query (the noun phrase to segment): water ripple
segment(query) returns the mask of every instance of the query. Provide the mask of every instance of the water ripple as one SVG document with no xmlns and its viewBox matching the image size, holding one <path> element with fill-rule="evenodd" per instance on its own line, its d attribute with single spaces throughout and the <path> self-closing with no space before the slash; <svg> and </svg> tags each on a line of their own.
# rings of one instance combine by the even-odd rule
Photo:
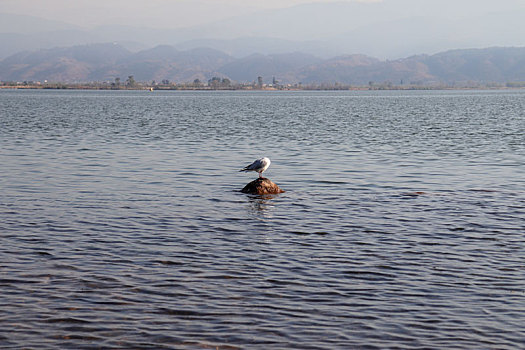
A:
<svg viewBox="0 0 525 350">
<path fill-rule="evenodd" d="M 523 348 L 524 252 L 525 183 L 523 118 L 524 96 L 522 91 L 427 92 L 166 92 L 0 91 L 0 162 L 3 168 L 0 177 L 0 321 L 1 348 L 76 349 L 262 349 L 275 348 L 298 349 Z M 288 192 L 268 197 L 244 195 L 238 190 L 255 177 L 237 171 L 244 163 L 264 154 L 272 158 L 272 166 L 265 174 Z"/>
</svg>

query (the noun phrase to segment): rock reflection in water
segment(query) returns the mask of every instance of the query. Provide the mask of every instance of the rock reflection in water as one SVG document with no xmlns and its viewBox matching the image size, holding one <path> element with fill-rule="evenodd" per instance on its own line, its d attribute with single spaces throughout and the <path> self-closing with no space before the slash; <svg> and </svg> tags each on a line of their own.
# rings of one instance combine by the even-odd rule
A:
<svg viewBox="0 0 525 350">
<path fill-rule="evenodd" d="M 248 198 L 249 208 L 252 213 L 259 214 L 266 218 L 272 217 L 272 212 L 275 207 L 273 200 L 279 195 L 250 195 L 246 198 Z"/>
</svg>

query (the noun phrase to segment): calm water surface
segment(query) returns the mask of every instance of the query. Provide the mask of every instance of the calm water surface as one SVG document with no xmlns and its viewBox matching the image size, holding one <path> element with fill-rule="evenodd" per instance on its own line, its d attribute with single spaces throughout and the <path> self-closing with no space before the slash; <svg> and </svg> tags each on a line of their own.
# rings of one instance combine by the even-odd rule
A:
<svg viewBox="0 0 525 350">
<path fill-rule="evenodd" d="M 6 349 L 325 349 L 378 348 L 525 349 L 525 91 L 381 92 L 172 92 L 0 91 L 0 347 Z M 267 199 L 243 194 L 238 191 L 258 174 L 237 171 L 261 155 L 272 158 L 272 167 L 264 174 L 287 191 Z"/>
</svg>

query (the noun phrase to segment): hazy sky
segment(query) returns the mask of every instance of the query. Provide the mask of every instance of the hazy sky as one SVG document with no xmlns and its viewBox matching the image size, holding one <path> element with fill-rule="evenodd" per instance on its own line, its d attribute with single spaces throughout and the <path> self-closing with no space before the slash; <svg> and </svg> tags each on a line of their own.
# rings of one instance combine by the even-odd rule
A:
<svg viewBox="0 0 525 350">
<path fill-rule="evenodd" d="M 296 47 L 292 49 L 317 54 L 321 52 L 327 55 L 362 53 L 381 58 L 394 58 L 423 53 L 433 53 L 450 49 L 501 46 L 525 46 L 525 0 L 0 0 L 0 13 L 27 15 L 74 24 L 86 30 L 72 30 L 71 26 L 6 15 L 0 25 L 0 32 L 7 34 L 1 44 L 11 54 L 17 51 L 109 41 L 123 43 L 134 49 L 166 45 L 178 45 L 189 41 L 209 39 L 231 40 L 242 38 L 249 49 L 230 48 L 232 52 L 239 51 L 238 55 L 256 52 L 282 52 L 276 39 L 300 42 L 322 41 L 322 46 Z M 274 41 L 251 43 L 247 38 L 270 38 Z M 67 28 L 67 30 L 49 35 L 42 28 L 52 31 Z M 27 36 L 20 40 L 9 33 L 22 33 Z M 111 28 L 94 28 L 105 25 L 116 25 Z M 135 28 L 124 28 L 120 25 L 127 25 Z M 226 50 L 223 45 L 217 47 Z"/>
<path fill-rule="evenodd" d="M 172 28 L 196 25 L 240 15 L 246 15 L 262 9 L 280 8 L 309 3 L 348 2 L 357 2 L 368 3 L 387 2 L 404 8 L 407 12 L 420 10 L 430 4 L 440 3 L 431 0 L 277 0 L 0 0 L 0 12 L 30 15 L 55 20 L 63 21 L 87 27 L 105 24 L 127 24 L 154 27 Z M 480 11 L 481 9 L 494 10 L 525 2 L 524 0 L 455 0 L 453 8 L 447 9 L 448 5 L 440 6 L 434 10 L 447 10 L 440 12 L 453 14 L 457 12 Z M 433 10 L 431 4 L 428 8 L 430 14 Z"/>
<path fill-rule="evenodd" d="M 350 2 L 368 3 L 372 6 L 378 2 L 384 2 L 394 6 L 393 11 L 403 10 L 408 15 L 457 16 L 486 12 L 511 9 L 525 6 L 525 0 L 395 0 L 240 0 L 0 0 L 0 12 L 29 15 L 72 23 L 86 27 L 111 24 L 123 24 L 146 27 L 169 28 L 174 28 L 198 25 L 240 15 L 247 15 L 262 9 L 280 8 L 309 3 Z"/>
<path fill-rule="evenodd" d="M 0 12 L 30 15 L 49 19 L 69 22 L 84 26 L 90 26 L 113 23 L 122 24 L 138 24 L 161 27 L 179 27 L 205 23 L 230 17 L 252 13 L 258 10 L 265 9 L 289 7 L 296 5 L 315 2 L 320 3 L 332 2 L 328 0 L 73 0 L 0 0 Z M 341 0 L 345 1 L 372 2 L 379 0 Z"/>
</svg>

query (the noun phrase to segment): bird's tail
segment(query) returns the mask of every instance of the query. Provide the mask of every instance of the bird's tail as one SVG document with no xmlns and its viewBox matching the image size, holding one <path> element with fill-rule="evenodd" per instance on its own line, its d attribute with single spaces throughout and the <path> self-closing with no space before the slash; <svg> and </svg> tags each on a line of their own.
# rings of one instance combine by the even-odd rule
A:
<svg viewBox="0 0 525 350">
<path fill-rule="evenodd" d="M 239 172 L 243 172 L 244 170 L 244 172 L 248 171 L 248 168 L 246 167 L 240 170 L 239 171 Z"/>
</svg>

